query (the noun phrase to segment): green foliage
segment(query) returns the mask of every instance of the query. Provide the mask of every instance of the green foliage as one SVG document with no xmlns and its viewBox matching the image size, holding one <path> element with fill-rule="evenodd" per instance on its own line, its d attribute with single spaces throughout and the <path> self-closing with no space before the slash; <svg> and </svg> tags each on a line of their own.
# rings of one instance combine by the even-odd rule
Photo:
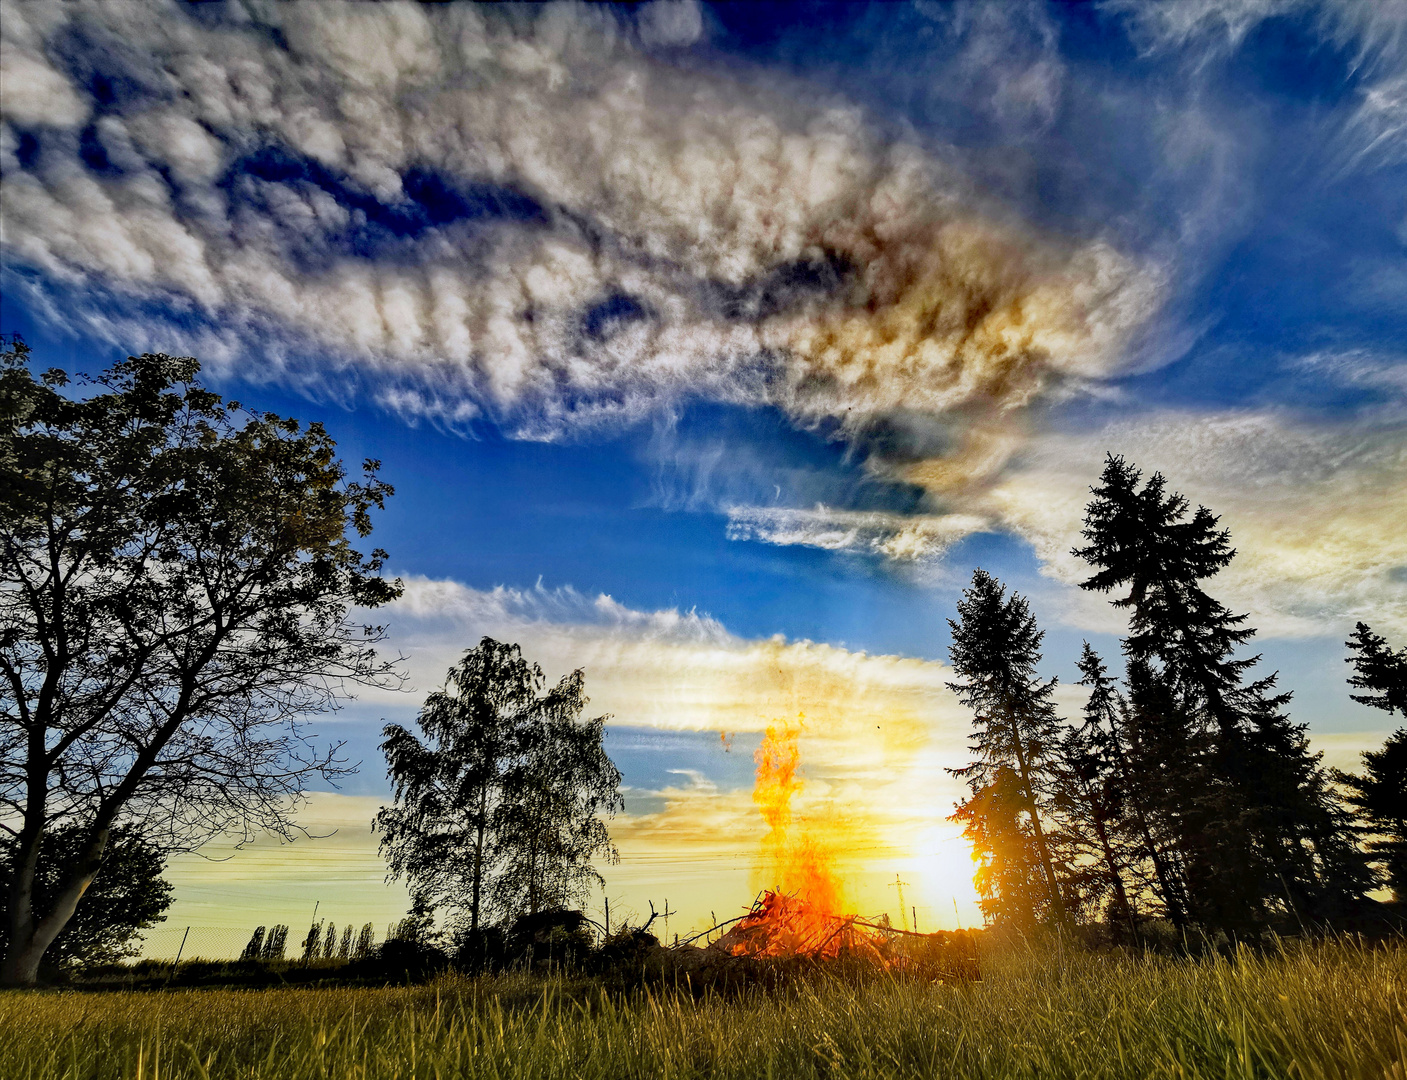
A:
<svg viewBox="0 0 1407 1080">
<path fill-rule="evenodd" d="M 1127 590 L 1111 602 L 1129 613 L 1129 633 L 1123 644 L 1128 666 L 1126 793 L 1166 845 L 1155 880 L 1162 904 L 1175 917 L 1239 933 L 1255 932 L 1281 913 L 1298 919 L 1331 917 L 1356 903 L 1369 883 L 1365 866 L 1318 756 L 1310 751 L 1304 725 L 1292 723 L 1284 711 L 1291 695 L 1276 691 L 1276 675 L 1247 682 L 1247 673 L 1260 657 L 1236 658 L 1233 653 L 1256 632 L 1202 588 L 1234 558 L 1228 533 L 1205 506 L 1191 511 L 1185 497 L 1168 491 L 1161 474 L 1147 479 L 1124 459 L 1110 455 L 1086 512 L 1084 536 L 1089 543 L 1073 552 L 1097 568 L 1081 587 L 1100 592 Z M 1144 843 L 1150 860 L 1160 845 Z"/>
<path fill-rule="evenodd" d="M 131 820 L 166 850 L 185 850 L 220 832 L 295 831 L 294 813 L 306 776 L 344 772 L 332 751 L 315 753 L 301 724 L 305 715 L 335 706 L 347 683 L 394 680 L 395 670 L 374 654 L 379 629 L 352 624 L 349 611 L 386 603 L 401 589 L 379 575 L 385 553 L 360 554 L 349 535 L 368 536 L 372 514 L 392 492 L 366 461 L 361 481 L 350 481 L 325 429 L 269 414 L 246 413 L 197 384 L 198 362 L 157 353 L 131 357 L 92 379 L 50 371 L 35 379 L 26 347 L 19 341 L 0 355 L 0 678 L 0 820 L 17 835 L 4 980 L 31 982 L 45 949 L 67 922 L 100 864 L 112 828 Z M 32 895 L 46 831 L 57 823 L 77 823 L 87 830 L 48 911 L 35 912 Z"/>
<path fill-rule="evenodd" d="M 1036 1077 L 1062 1080 L 1396 1080 L 1407 1061 L 1407 950 L 1399 943 L 1375 949 L 1338 941 L 1189 961 L 1119 953 L 1097 954 L 1037 947 L 984 956 L 981 983 L 949 986 L 882 978 L 857 984 L 824 978 L 783 991 L 695 997 L 687 988 L 609 997 L 590 982 L 509 976 L 471 981 L 451 976 L 425 987 L 0 996 L 0 1075 L 28 1080 L 116 1080 L 158 1076 L 172 1080 L 430 1080 L 435 1077 L 553 1080 L 848 1078 L 855 1080 L 1025 1080 Z"/>
<path fill-rule="evenodd" d="M 398 725 L 387 725 L 383 744 L 397 805 L 382 808 L 375 819 L 392 878 L 405 877 L 421 908 L 444 906 L 453 909 L 456 928 L 475 938 L 489 922 L 510 922 L 519 915 L 571 906 L 600 878 L 590 863 L 593 856 L 615 857 L 604 819 L 620 808 L 620 774 L 602 748 L 605 718 L 581 719 L 587 700 L 581 671 L 571 673 L 545 694 L 542 670 L 524 660 L 519 647 L 485 638 L 448 673 L 445 689 L 430 694 L 417 720 L 423 739 Z"/>
<path fill-rule="evenodd" d="M 165 852 L 145 839 L 135 827 L 128 825 L 113 829 L 99 869 L 83 900 L 45 955 L 46 966 L 61 969 L 110 963 L 137 955 L 140 946 L 139 931 L 152 928 L 166 919 L 164 913 L 174 899 L 173 888 L 162 877 L 166 861 Z M 64 869 L 76 860 L 87 837 L 84 828 L 72 824 L 50 829 L 44 835 L 34 890 L 34 905 L 41 911 L 48 910 L 62 885 Z M 0 847 L 0 914 L 9 915 L 3 909 L 12 881 L 16 843 L 12 840 Z M 0 953 L 7 943 L 9 918 L 0 919 Z"/>
</svg>

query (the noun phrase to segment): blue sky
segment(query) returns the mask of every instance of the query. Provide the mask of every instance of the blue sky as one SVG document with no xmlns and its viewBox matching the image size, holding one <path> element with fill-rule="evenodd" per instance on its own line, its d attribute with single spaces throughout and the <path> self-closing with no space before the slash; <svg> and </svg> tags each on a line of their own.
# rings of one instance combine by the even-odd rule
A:
<svg viewBox="0 0 1407 1080">
<path fill-rule="evenodd" d="M 482 633 L 513 635 L 555 675 L 583 663 L 626 772 L 630 843 L 705 851 L 690 823 L 749 830 L 750 747 L 782 713 L 805 711 L 814 797 L 883 803 L 887 830 L 937 829 L 956 792 L 940 768 L 962 762 L 962 720 L 941 690 L 952 601 L 979 563 L 1030 596 L 1047 632 L 1048 671 L 1071 682 L 1081 639 L 1117 653 L 1117 615 L 1075 587 L 1079 507 L 1106 451 L 1122 453 L 1223 515 L 1242 554 L 1212 590 L 1261 628 L 1260 647 L 1326 751 L 1344 765 L 1390 730 L 1391 718 L 1348 701 L 1341 642 L 1357 618 L 1407 641 L 1407 5 L 1250 0 L 1164 4 L 659 4 L 634 7 L 5 5 L 2 330 L 24 334 L 40 363 L 92 370 L 131 351 L 197 354 L 212 386 L 252 406 L 326 423 L 350 461 L 373 455 L 397 491 L 374 536 L 415 595 L 387 616 L 419 692 Z M 343 796 L 373 800 L 385 792 L 373 748 L 380 718 L 410 719 L 416 699 L 370 696 L 323 725 L 369 764 Z M 896 729 L 882 768 L 859 769 L 862 714 Z M 916 840 L 893 858 L 927 859 Z"/>
</svg>

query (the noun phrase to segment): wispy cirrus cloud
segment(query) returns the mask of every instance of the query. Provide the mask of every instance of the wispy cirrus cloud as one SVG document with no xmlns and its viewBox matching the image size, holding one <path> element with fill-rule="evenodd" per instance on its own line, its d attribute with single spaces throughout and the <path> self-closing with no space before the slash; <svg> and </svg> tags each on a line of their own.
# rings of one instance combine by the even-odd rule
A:
<svg viewBox="0 0 1407 1080">
<path fill-rule="evenodd" d="M 1176 3 L 1160 3 L 1155 0 L 1104 0 L 1103 10 L 1123 17 L 1135 41 L 1149 53 L 1179 53 L 1196 65 L 1221 60 L 1234 53 L 1254 30 L 1269 19 L 1311 19 L 1323 41 L 1346 52 L 1349 72 L 1358 79 L 1357 101 L 1342 126 L 1342 155 L 1345 167 L 1382 167 L 1407 161 L 1407 1 L 1389 0 L 1365 3 L 1355 0 L 1182 0 Z"/>
<path fill-rule="evenodd" d="M 858 511 L 833 508 L 820 504 L 811 509 L 756 506 L 728 507 L 727 537 L 734 540 L 755 540 L 778 545 L 800 545 L 825 549 L 875 554 L 900 563 L 929 561 L 942 556 L 953 544 L 971 534 L 994 527 L 989 518 L 962 513 L 910 515 L 877 511 Z"/>
</svg>

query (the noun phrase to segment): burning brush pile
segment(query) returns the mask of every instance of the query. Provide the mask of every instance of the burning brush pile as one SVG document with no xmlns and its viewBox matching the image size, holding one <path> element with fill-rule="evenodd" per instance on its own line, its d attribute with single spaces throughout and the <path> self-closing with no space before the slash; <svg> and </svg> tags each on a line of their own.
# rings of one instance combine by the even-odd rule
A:
<svg viewBox="0 0 1407 1080">
<path fill-rule="evenodd" d="M 812 966 L 835 964 L 843 968 L 881 970 L 933 980 L 967 980 L 980 978 L 975 937 L 967 932 L 923 934 L 891 928 L 887 923 L 864 920 L 860 916 L 829 913 L 805 899 L 773 891 L 763 891 L 748 914 L 740 918 L 705 950 L 719 956 L 761 961 L 803 961 Z"/>
</svg>

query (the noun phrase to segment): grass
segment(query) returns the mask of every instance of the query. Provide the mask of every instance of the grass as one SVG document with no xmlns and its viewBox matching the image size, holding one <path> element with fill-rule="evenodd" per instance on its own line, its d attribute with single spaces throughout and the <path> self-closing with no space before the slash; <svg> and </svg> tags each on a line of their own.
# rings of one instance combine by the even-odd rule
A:
<svg viewBox="0 0 1407 1080">
<path fill-rule="evenodd" d="M 982 983 L 926 986 L 883 978 L 858 984 L 822 979 L 781 992 L 695 997 L 670 990 L 611 997 L 581 981 L 511 977 L 476 980 L 448 977 L 421 987 L 86 993 L 69 991 L 0 995 L 0 1075 L 9 1080 L 120 1078 L 124 1080 L 362 1078 L 538 1077 L 571 1080 L 710 1077 L 1072 1077 L 1361 1078 L 1407 1080 L 1407 945 L 1369 946 L 1342 940 L 1196 960 L 1066 951 L 1013 951 L 987 959 Z"/>
</svg>

